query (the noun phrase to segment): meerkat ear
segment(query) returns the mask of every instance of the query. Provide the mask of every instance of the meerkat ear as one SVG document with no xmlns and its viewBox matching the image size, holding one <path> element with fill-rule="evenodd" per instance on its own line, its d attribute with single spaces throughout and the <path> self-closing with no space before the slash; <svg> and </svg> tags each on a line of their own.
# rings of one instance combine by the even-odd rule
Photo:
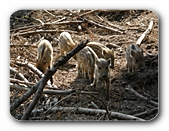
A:
<svg viewBox="0 0 169 131">
<path fill-rule="evenodd" d="M 107 61 L 110 66 L 111 60 L 111 59 L 110 57 Z"/>
<path fill-rule="evenodd" d="M 140 44 L 135 44 L 139 47 L 140 47 Z"/>
<path fill-rule="evenodd" d="M 106 51 L 107 50 L 103 49 L 102 54 L 104 57 L 106 55 Z"/>
<path fill-rule="evenodd" d="M 130 56 L 131 57 L 133 57 L 135 54 L 136 53 L 132 50 L 131 49 Z"/>
<path fill-rule="evenodd" d="M 114 49 L 112 47 L 111 51 L 114 53 Z"/>
</svg>

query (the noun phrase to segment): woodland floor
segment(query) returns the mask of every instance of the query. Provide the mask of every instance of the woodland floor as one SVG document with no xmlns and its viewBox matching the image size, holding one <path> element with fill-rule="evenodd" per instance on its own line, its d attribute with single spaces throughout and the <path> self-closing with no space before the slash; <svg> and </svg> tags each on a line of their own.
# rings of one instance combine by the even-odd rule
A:
<svg viewBox="0 0 169 131">
<path fill-rule="evenodd" d="M 87 14 L 83 14 L 91 10 L 32 10 L 28 11 L 24 10 L 25 11 L 18 11 L 11 15 L 10 20 L 10 67 L 16 70 L 20 73 L 30 82 L 35 83 L 41 79 L 26 66 L 17 64 L 17 61 L 26 63 L 27 62 L 35 65 L 37 46 L 37 42 L 43 37 L 49 40 L 53 46 L 54 54 L 54 64 L 60 57 L 60 50 L 58 46 L 58 37 L 62 31 L 68 31 L 71 35 L 73 40 L 77 43 L 86 40 L 99 42 L 105 45 L 110 44 L 115 44 L 119 47 L 114 48 L 116 56 L 115 59 L 115 67 L 111 71 L 110 101 L 106 102 L 109 111 L 112 111 L 139 117 L 145 120 L 151 120 L 155 118 L 159 111 L 159 107 L 153 105 L 148 101 L 152 100 L 158 103 L 159 102 L 158 71 L 158 51 L 159 47 L 158 38 L 158 17 L 154 12 L 147 10 L 97 10 Z M 93 120 L 100 121 L 108 120 L 102 113 L 94 114 L 77 112 L 73 110 L 60 110 L 53 113 L 45 111 L 53 107 L 81 107 L 89 109 L 104 109 L 104 107 L 99 100 L 92 96 L 87 94 L 78 93 L 74 93 L 69 95 L 55 95 L 43 94 L 37 104 L 29 118 L 31 120 L 57 120 L 84 121 L 88 120 L 93 121 Z M 77 77 L 76 62 L 72 57 L 65 65 L 59 68 L 53 77 L 55 88 L 50 90 L 69 90 L 74 89 L 89 92 L 96 92 L 96 90 L 87 86 L 90 84 L 88 79 L 81 78 Z M 142 42 L 141 47 L 143 50 L 145 61 L 145 68 L 142 72 L 128 73 L 126 66 L 125 51 L 126 47 L 131 43 L 135 43 L 148 26 L 151 18 L 153 18 L 154 24 L 151 34 Z M 28 100 L 23 103 L 13 112 L 11 114 L 15 119 L 20 119 L 26 109 L 31 102 L 33 95 Z M 10 105 L 26 92 L 24 91 L 10 86 Z M 115 29 L 118 31 L 114 31 L 99 27 L 84 20 L 84 18 Z M 126 88 L 130 85 L 138 93 L 148 98 L 147 101 L 141 99 Z M 15 73 L 10 72 L 10 78 L 20 80 Z M 9 82 L 16 85 L 22 85 L 20 82 Z M 121 120 L 114 117 L 109 120 Z M 44 23 L 49 23 L 51 24 L 41 25 Z M 72 22 L 74 21 L 83 21 L 81 22 Z M 116 27 L 112 26 L 112 24 L 118 26 Z M 138 114 L 143 113 L 142 116 Z M 69 22 L 64 24 L 65 21 Z M 38 112 L 37 110 L 43 110 Z"/>
</svg>

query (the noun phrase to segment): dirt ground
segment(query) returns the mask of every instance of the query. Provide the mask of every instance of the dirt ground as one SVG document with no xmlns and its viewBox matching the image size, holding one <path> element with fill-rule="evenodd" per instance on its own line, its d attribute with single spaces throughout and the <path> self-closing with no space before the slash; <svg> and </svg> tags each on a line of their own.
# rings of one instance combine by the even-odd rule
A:
<svg viewBox="0 0 169 131">
<path fill-rule="evenodd" d="M 77 43 L 86 40 L 99 42 L 105 45 L 115 44 L 118 47 L 113 47 L 115 51 L 115 67 L 110 72 L 111 76 L 110 97 L 110 101 L 105 102 L 109 111 L 112 111 L 139 117 L 145 120 L 152 120 L 157 116 L 159 107 L 150 103 L 151 100 L 157 103 L 159 102 L 158 71 L 158 55 L 159 51 L 158 34 L 158 17 L 154 12 L 147 10 L 97 10 L 84 15 L 84 13 L 91 11 L 89 10 L 25 10 L 23 11 L 18 11 L 13 14 L 10 19 L 10 67 L 16 70 L 20 73 L 30 82 L 35 83 L 41 79 L 38 76 L 26 66 L 17 64 L 17 60 L 24 63 L 28 62 L 35 65 L 37 50 L 37 42 L 43 37 L 47 39 L 51 42 L 54 52 L 54 56 L 53 65 L 60 57 L 60 50 L 58 44 L 58 37 L 62 31 L 68 31 L 71 35 L 73 40 Z M 67 95 L 55 95 L 43 94 L 37 104 L 29 118 L 31 120 L 71 120 L 75 121 L 79 120 L 81 121 L 92 120 L 101 121 L 108 120 L 102 113 L 93 114 L 87 113 L 82 113 L 72 110 L 61 110 L 53 112 L 47 112 L 47 110 L 53 107 L 81 107 L 89 109 L 105 109 L 104 105 L 97 99 L 90 94 L 74 93 Z M 76 61 L 72 57 L 65 65 L 59 68 L 53 77 L 55 88 L 50 90 L 69 90 L 73 89 L 88 92 L 97 92 L 94 88 L 87 86 L 90 84 L 88 79 L 77 77 Z M 151 18 L 153 20 L 154 24 L 150 35 L 146 36 L 146 39 L 142 41 L 141 47 L 143 51 L 145 63 L 145 69 L 142 71 L 137 71 L 134 73 L 128 73 L 126 66 L 125 50 L 128 45 L 136 42 L 141 35 L 148 27 Z M 20 119 L 28 106 L 31 102 L 33 95 L 28 100 L 23 103 L 13 112 L 11 114 L 15 119 Z M 10 105 L 26 92 L 24 91 L 10 86 Z M 109 27 L 116 29 L 116 31 L 103 28 L 84 20 L 85 18 Z M 128 89 L 128 86 L 132 87 L 135 91 L 148 99 L 144 100 L 137 96 Z M 19 79 L 16 74 L 10 71 L 10 78 L 15 79 Z M 111 117 L 109 120 L 118 121 L 119 119 L 115 117 Z M 18 85 L 22 85 L 20 82 L 10 82 L 13 84 Z M 49 23 L 51 24 L 42 25 L 45 23 Z M 43 111 L 35 112 L 38 110 L 42 110 Z M 41 30 L 45 32 L 37 32 Z M 60 22 L 67 22 L 65 24 Z M 98 97 L 95 93 L 94 96 Z"/>
</svg>

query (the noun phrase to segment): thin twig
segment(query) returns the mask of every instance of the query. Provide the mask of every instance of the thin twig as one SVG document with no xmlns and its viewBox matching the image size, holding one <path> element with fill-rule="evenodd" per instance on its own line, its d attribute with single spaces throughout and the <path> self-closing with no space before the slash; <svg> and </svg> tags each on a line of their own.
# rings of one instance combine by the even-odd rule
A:
<svg viewBox="0 0 169 131">
<path fill-rule="evenodd" d="M 81 17 L 85 15 L 93 13 L 97 11 L 101 11 L 99 10 L 93 10 L 86 12 L 78 16 Z"/>
<path fill-rule="evenodd" d="M 121 34 L 125 33 L 124 32 L 120 31 L 116 29 L 114 29 L 110 27 L 97 23 L 91 20 L 86 19 L 88 18 L 83 18 L 84 20 L 97 26 L 111 31 L 120 33 Z"/>
<path fill-rule="evenodd" d="M 136 96 L 145 101 L 146 101 L 151 104 L 157 107 L 158 107 L 158 103 L 152 100 L 151 100 L 148 98 L 142 95 L 137 92 L 129 85 L 128 84 L 128 88 L 125 88 L 135 94 Z"/>
<path fill-rule="evenodd" d="M 55 29 L 57 30 L 40 30 L 30 31 L 26 32 L 18 33 L 13 34 L 13 36 L 27 36 L 37 34 L 50 33 L 62 32 L 66 31 L 67 32 L 74 33 L 78 33 L 76 31 L 68 30 L 59 30 Z"/>
<path fill-rule="evenodd" d="M 11 66 L 10 68 L 10 73 L 15 74 L 16 74 L 17 77 L 22 80 L 26 82 L 30 82 L 23 76 L 25 75 L 23 75 L 19 72 L 13 68 Z"/>
</svg>

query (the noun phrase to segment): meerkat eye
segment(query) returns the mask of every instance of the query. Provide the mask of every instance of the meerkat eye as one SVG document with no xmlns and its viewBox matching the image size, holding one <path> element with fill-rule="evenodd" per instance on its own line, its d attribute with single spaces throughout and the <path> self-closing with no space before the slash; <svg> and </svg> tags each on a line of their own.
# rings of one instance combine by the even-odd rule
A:
<svg viewBox="0 0 169 131">
<path fill-rule="evenodd" d="M 102 67 L 98 67 L 100 71 L 101 68 Z"/>
<path fill-rule="evenodd" d="M 108 69 L 108 66 L 106 66 L 106 69 Z"/>
<path fill-rule="evenodd" d="M 139 62 L 138 58 L 137 60 L 136 58 L 136 62 Z"/>
</svg>

